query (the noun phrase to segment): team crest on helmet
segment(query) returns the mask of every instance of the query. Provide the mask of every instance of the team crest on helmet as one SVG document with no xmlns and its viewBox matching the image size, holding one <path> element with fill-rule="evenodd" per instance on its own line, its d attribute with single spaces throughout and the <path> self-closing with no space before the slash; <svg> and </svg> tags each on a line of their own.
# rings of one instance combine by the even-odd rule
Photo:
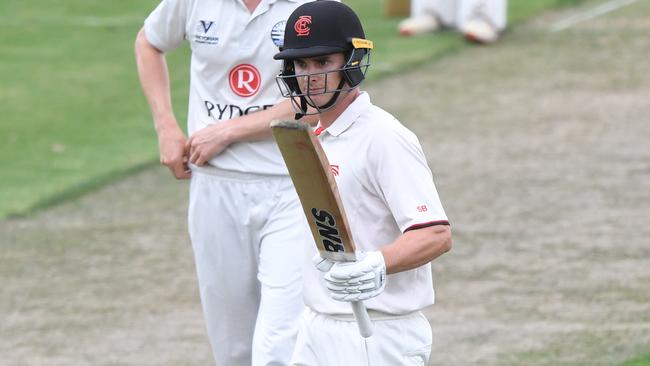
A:
<svg viewBox="0 0 650 366">
<path fill-rule="evenodd" d="M 296 35 L 299 36 L 308 36 L 310 33 L 311 16 L 303 15 L 298 18 L 294 25 L 294 30 L 296 31 Z"/>
<path fill-rule="evenodd" d="M 271 34 L 271 38 L 274 44 L 278 47 L 282 47 L 284 43 L 284 33 L 287 21 L 283 19 L 283 21 L 278 22 L 272 27 Z"/>
</svg>

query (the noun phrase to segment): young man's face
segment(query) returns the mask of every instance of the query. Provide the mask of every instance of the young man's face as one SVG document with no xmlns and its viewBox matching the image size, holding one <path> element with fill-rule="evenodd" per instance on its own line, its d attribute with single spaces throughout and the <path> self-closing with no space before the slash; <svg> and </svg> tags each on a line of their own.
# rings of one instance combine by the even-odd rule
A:
<svg viewBox="0 0 650 366">
<path fill-rule="evenodd" d="M 319 106 L 326 104 L 330 99 L 333 93 L 339 86 L 341 79 L 341 73 L 333 70 L 339 70 L 345 63 L 345 58 L 343 53 L 332 54 L 308 58 L 295 59 L 294 63 L 296 78 L 302 92 L 309 95 L 315 104 Z"/>
</svg>

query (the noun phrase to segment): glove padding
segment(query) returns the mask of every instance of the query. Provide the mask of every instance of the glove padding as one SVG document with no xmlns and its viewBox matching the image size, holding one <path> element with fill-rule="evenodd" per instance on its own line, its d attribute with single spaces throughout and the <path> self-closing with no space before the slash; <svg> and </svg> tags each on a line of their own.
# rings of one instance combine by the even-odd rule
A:
<svg viewBox="0 0 650 366">
<path fill-rule="evenodd" d="M 375 251 L 360 255 L 361 259 L 355 262 L 335 262 L 327 272 L 324 277 L 332 298 L 339 301 L 361 301 L 372 298 L 380 294 L 384 290 L 386 282 L 386 268 L 383 256 L 380 251 Z"/>
</svg>

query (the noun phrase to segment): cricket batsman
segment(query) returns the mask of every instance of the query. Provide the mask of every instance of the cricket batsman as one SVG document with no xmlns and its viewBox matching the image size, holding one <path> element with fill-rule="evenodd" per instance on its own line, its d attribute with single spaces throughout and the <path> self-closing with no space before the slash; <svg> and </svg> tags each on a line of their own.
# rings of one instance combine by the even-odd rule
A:
<svg viewBox="0 0 650 366">
<path fill-rule="evenodd" d="M 451 229 L 433 181 L 432 175 L 417 137 L 394 117 L 372 103 L 368 94 L 358 87 L 364 80 L 373 43 L 366 39 L 360 20 L 351 8 L 339 2 L 325 0 L 300 5 L 288 18 L 282 50 L 273 57 L 284 62 L 278 82 L 284 96 L 292 100 L 298 114 L 316 113 L 320 120 L 315 132 L 329 161 L 358 251 L 356 262 L 334 262 L 321 258 L 313 243 L 307 248 L 303 294 L 307 308 L 302 316 L 296 346 L 291 364 L 299 366 L 370 365 L 374 366 L 425 365 L 431 355 L 432 329 L 422 310 L 434 304 L 431 261 L 451 249 Z M 364 301 L 374 329 L 373 335 L 366 339 L 360 335 L 349 302 Z"/>
</svg>

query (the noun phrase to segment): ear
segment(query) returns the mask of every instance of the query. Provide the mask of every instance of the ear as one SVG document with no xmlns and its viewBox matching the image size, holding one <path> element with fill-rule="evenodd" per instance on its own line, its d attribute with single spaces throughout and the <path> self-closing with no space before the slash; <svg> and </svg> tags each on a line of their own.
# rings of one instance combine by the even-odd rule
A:
<svg viewBox="0 0 650 366">
<path fill-rule="evenodd" d="M 283 79 L 291 91 L 300 94 L 301 92 L 296 78 L 291 76 L 295 75 L 295 68 L 293 60 L 287 59 L 283 61 L 283 65 L 281 75 L 287 77 Z"/>
<path fill-rule="evenodd" d="M 351 87 L 355 87 L 361 83 L 365 78 L 365 73 L 361 69 L 362 60 L 367 53 L 367 49 L 353 49 L 346 65 L 346 70 L 342 71 L 347 82 Z"/>
</svg>

